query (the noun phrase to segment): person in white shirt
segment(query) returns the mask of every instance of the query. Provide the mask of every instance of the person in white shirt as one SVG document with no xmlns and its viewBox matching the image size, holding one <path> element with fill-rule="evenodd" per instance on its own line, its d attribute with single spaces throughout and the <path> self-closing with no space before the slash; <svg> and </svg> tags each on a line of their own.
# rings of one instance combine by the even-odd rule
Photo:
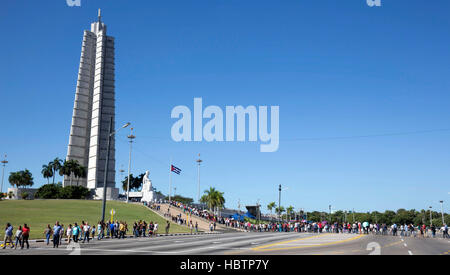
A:
<svg viewBox="0 0 450 275">
<path fill-rule="evenodd" d="M 72 237 L 72 226 L 70 223 L 69 226 L 66 231 L 67 241 L 68 244 L 70 244 Z"/>
<path fill-rule="evenodd" d="M 86 239 L 89 244 L 90 235 L 89 232 L 90 234 L 90 227 L 88 223 L 87 224 L 87 221 L 83 227 L 84 236 L 83 243 L 85 243 Z"/>
</svg>

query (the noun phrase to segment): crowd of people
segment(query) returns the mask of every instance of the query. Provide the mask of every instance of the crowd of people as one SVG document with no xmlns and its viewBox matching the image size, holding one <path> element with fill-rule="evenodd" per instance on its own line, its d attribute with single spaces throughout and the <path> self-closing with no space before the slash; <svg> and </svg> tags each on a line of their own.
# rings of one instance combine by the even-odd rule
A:
<svg viewBox="0 0 450 275">
<path fill-rule="evenodd" d="M 3 246 L 3 249 L 6 249 L 6 245 L 9 241 L 11 248 L 16 249 L 19 247 L 22 249 L 24 249 L 25 242 L 27 245 L 27 249 L 29 249 L 29 237 L 30 229 L 27 224 L 22 225 L 24 226 L 19 226 L 14 235 L 15 240 L 13 243 L 13 236 L 14 230 L 13 226 L 9 223 L 7 223 L 5 230 L 5 234 Z"/>
<path fill-rule="evenodd" d="M 82 221 L 79 225 L 78 223 L 70 224 L 67 227 L 58 221 L 52 226 L 49 223 L 43 232 L 46 245 L 50 245 L 51 241 L 53 244 L 53 248 L 57 248 L 62 245 L 64 238 L 66 244 L 70 244 L 72 242 L 88 243 L 94 239 L 101 240 L 107 237 L 114 239 L 122 239 L 126 238 L 129 231 L 128 225 L 125 221 L 106 222 L 100 222 L 91 226 L 88 222 Z M 8 222 L 5 229 L 5 235 L 3 245 L 4 250 L 9 244 L 12 249 L 17 249 L 17 247 L 23 249 L 26 244 L 28 250 L 29 246 L 30 227 L 26 224 L 19 226 L 14 235 L 14 227 Z M 148 224 L 146 221 L 141 220 L 134 222 L 132 229 L 132 236 L 136 238 L 143 237 L 154 237 L 158 233 L 159 227 L 159 223 L 150 221 Z M 165 231 L 165 235 L 169 234 L 170 226 L 170 222 L 166 220 Z M 13 235 L 15 239 L 13 242 Z"/>
<path fill-rule="evenodd" d="M 225 222 L 223 217 L 216 215 L 213 214 L 206 210 L 203 210 L 194 206 L 188 205 L 189 204 L 184 204 L 180 202 L 172 201 L 173 202 L 169 202 L 170 206 L 176 207 L 182 210 L 184 214 L 194 215 L 201 218 L 205 219 L 210 222 L 224 224 Z"/>
<path fill-rule="evenodd" d="M 428 226 L 424 224 L 419 225 L 407 224 L 395 224 L 390 225 L 377 223 L 359 222 L 334 223 L 305 221 L 281 222 L 268 222 L 256 224 L 248 221 L 236 220 L 230 217 L 218 216 L 204 210 L 178 202 L 171 202 L 169 206 L 179 208 L 186 214 L 197 216 L 208 221 L 210 232 L 215 231 L 217 223 L 233 228 L 240 229 L 251 232 L 294 232 L 352 234 L 367 234 L 412 237 L 427 237 L 436 238 L 439 232 L 443 238 L 449 238 L 448 228 L 446 224 L 438 228 L 434 225 Z M 101 240 L 107 237 L 121 239 L 125 238 L 130 230 L 126 222 L 117 220 L 105 223 L 100 221 L 93 226 L 84 221 L 66 226 L 57 222 L 51 227 L 49 223 L 43 233 L 46 244 L 50 245 L 51 238 L 55 249 L 62 244 L 64 237 L 67 244 L 80 242 L 84 243 L 94 239 Z M 14 233 L 14 227 L 7 222 L 3 246 L 4 250 L 8 243 L 13 249 L 29 247 L 30 227 L 26 224 L 19 226 Z M 160 228 L 157 222 L 135 221 L 132 227 L 132 236 L 136 238 L 143 237 L 154 237 Z M 164 216 L 175 223 L 189 227 L 191 233 L 198 233 L 198 223 L 191 220 L 183 219 L 181 214 L 172 217 L 169 207 Z M 166 236 L 169 232 L 170 222 L 166 221 L 165 230 Z M 147 206 L 156 210 L 160 210 L 160 204 Z"/>
<path fill-rule="evenodd" d="M 249 222 L 242 222 L 226 219 L 226 226 L 241 228 L 247 231 L 260 232 L 301 232 L 316 233 L 357 234 L 364 234 L 385 235 L 410 237 L 429 237 L 436 238 L 439 231 L 443 238 L 449 238 L 448 228 L 447 224 L 439 228 L 433 225 L 427 226 L 424 224 L 420 225 L 406 224 L 401 225 L 393 224 L 389 226 L 386 224 L 372 224 L 367 222 L 339 223 L 328 224 L 327 222 L 273 222 L 261 224 L 253 224 Z"/>
</svg>

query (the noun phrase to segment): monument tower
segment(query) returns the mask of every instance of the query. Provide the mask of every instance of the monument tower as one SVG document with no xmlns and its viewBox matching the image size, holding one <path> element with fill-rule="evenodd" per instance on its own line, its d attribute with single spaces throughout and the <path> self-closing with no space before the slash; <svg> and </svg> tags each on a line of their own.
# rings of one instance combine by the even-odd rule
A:
<svg viewBox="0 0 450 275">
<path fill-rule="evenodd" d="M 80 63 L 78 76 L 67 156 L 66 160 L 77 160 L 80 165 L 87 167 L 88 171 L 87 178 L 77 181 L 72 178 L 72 185 L 78 184 L 92 190 L 95 199 L 103 198 L 103 182 L 105 170 L 109 125 L 112 116 L 113 130 L 115 123 L 115 41 L 113 37 L 107 35 L 107 27 L 101 20 L 101 10 L 99 10 L 97 22 L 92 23 L 90 31 L 84 31 Z M 113 135 L 111 142 L 111 148 L 108 171 L 107 184 L 107 199 L 115 199 L 118 195 L 118 190 L 115 186 L 115 139 Z M 70 185 L 70 177 L 65 176 L 64 181 L 64 186 Z"/>
</svg>

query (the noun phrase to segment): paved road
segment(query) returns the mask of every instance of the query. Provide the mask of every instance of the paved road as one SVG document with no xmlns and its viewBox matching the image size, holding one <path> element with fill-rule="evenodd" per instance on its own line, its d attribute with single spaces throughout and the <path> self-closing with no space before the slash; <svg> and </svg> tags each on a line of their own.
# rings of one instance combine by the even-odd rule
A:
<svg viewBox="0 0 450 275">
<path fill-rule="evenodd" d="M 0 255 L 10 254 L 27 255 L 33 254 L 56 255 L 60 254 L 89 255 L 128 254 L 182 255 L 279 255 L 290 254 L 337 255 L 341 254 L 360 255 L 378 254 L 385 255 L 450 255 L 450 240 L 436 239 L 404 238 L 399 237 L 344 234 L 330 234 L 288 233 L 243 233 L 238 232 L 210 235 L 178 236 L 157 237 L 152 239 L 146 238 L 132 239 L 92 241 L 88 244 L 82 244 L 78 247 L 63 245 L 58 250 L 41 243 L 32 243 L 31 250 L 13 250 L 9 248 L 4 250 L 0 249 Z"/>
</svg>

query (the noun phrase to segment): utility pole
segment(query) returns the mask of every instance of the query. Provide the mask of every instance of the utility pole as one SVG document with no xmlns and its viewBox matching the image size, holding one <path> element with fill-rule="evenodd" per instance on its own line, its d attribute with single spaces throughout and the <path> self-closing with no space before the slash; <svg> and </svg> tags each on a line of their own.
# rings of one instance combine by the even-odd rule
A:
<svg viewBox="0 0 450 275">
<path fill-rule="evenodd" d="M 331 224 L 331 210 L 332 206 L 330 204 L 329 206 L 329 221 Z"/>
<path fill-rule="evenodd" d="M 445 222 L 443 208 L 443 202 L 445 201 L 441 200 L 440 202 L 441 206 L 441 210 L 442 220 L 442 224 L 444 227 Z"/>
<path fill-rule="evenodd" d="M 109 169 L 110 148 L 111 142 L 112 137 L 120 130 L 129 126 L 132 123 L 129 123 L 125 124 L 122 128 L 117 131 L 113 131 L 113 116 L 111 116 L 110 119 L 108 137 L 107 150 L 107 154 L 105 164 L 104 176 L 103 189 L 102 211 L 102 217 L 101 221 L 104 223 L 105 219 L 106 199 L 107 191 L 108 167 Z"/>
<path fill-rule="evenodd" d="M 280 183 L 279 188 L 279 201 L 278 210 L 279 220 L 281 220 L 281 195 L 282 187 Z"/>
<path fill-rule="evenodd" d="M 127 203 L 129 203 L 129 199 L 130 181 L 130 177 L 131 163 L 132 145 L 133 141 L 136 137 L 133 134 L 133 128 L 131 128 L 131 133 L 128 137 L 130 143 L 129 160 L 128 171 L 127 194 Z"/>
<path fill-rule="evenodd" d="M 200 166 L 203 161 L 203 160 L 200 159 L 200 154 L 198 154 L 199 158 L 195 161 L 198 163 L 198 203 L 200 203 Z"/>
<path fill-rule="evenodd" d="M 4 176 L 4 173 L 5 167 L 8 162 L 6 159 L 7 159 L 7 155 L 6 154 L 4 160 L 1 161 L 3 167 L 2 170 L 2 180 L 1 184 L 0 193 L 3 193 Z"/>
<path fill-rule="evenodd" d="M 432 206 L 429 206 L 430 210 L 430 229 L 432 226 Z"/>
<path fill-rule="evenodd" d="M 258 218 L 257 216 L 258 222 L 259 225 L 261 218 L 260 205 L 259 203 L 260 199 L 258 199 L 257 202 L 257 209 L 258 213 L 257 211 Z"/>
</svg>

